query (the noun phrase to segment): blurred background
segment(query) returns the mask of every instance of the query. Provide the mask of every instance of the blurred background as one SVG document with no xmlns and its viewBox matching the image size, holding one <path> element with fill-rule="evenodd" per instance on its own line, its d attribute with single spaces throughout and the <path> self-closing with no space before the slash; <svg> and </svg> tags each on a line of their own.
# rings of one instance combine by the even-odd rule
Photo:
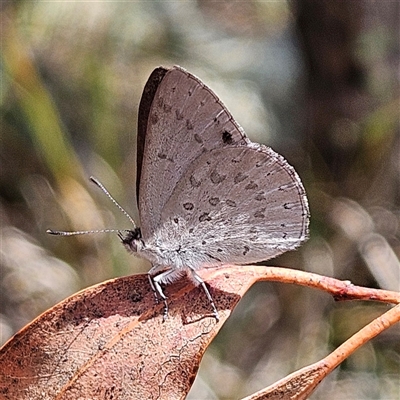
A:
<svg viewBox="0 0 400 400">
<path fill-rule="evenodd" d="M 87 178 L 94 174 L 138 221 L 135 196 L 137 110 L 143 87 L 153 68 L 178 64 L 197 75 L 218 94 L 251 139 L 271 146 L 295 166 L 307 190 L 311 211 L 311 238 L 301 249 L 266 263 L 305 270 L 351 281 L 359 285 L 399 291 L 400 259 L 399 27 L 399 2 L 295 0 L 291 1 L 213 1 L 209 0 L 118 2 L 18 1 L 1 2 L 1 14 L 0 253 L 0 344 L 46 309 L 80 289 L 112 277 L 148 271 L 149 265 L 126 252 L 115 234 L 63 238 L 46 235 L 46 229 L 79 230 L 130 227 L 125 218 Z M 388 309 L 387 305 L 362 302 L 335 303 L 327 294 L 299 287 L 274 283 L 258 283 L 250 290 L 206 353 L 188 399 L 233 399 L 243 397 L 328 354 L 356 331 Z M 400 328 L 396 325 L 360 349 L 321 384 L 312 399 L 400 399 Z"/>
</svg>

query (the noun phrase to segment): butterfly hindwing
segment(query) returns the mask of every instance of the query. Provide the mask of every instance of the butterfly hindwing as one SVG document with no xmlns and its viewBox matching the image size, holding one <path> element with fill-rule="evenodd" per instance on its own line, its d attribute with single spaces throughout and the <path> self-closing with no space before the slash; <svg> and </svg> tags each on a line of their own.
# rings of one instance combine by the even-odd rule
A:
<svg viewBox="0 0 400 400">
<path fill-rule="evenodd" d="M 223 263 L 248 263 L 266 260 L 299 246 L 307 237 L 308 223 L 308 204 L 303 186 L 297 174 L 284 158 L 268 147 L 256 144 L 250 144 L 246 146 L 234 146 L 212 150 L 199 156 L 188 169 L 176 186 L 162 213 L 159 235 L 161 242 L 168 239 L 172 246 L 181 246 L 182 251 L 188 251 L 193 266 Z"/>
</svg>

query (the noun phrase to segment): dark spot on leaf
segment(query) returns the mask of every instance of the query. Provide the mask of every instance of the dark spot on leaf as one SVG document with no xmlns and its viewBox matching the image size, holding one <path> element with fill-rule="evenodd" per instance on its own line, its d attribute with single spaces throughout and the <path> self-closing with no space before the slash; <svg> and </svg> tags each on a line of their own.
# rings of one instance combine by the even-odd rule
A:
<svg viewBox="0 0 400 400">
<path fill-rule="evenodd" d="M 189 231 L 190 235 L 191 234 L 194 232 L 194 228 L 190 228 Z"/>
<path fill-rule="evenodd" d="M 200 243 L 202 243 L 202 245 L 206 245 L 206 241 L 204 240 Z"/>
<path fill-rule="evenodd" d="M 292 203 L 284 203 L 283 208 L 284 206 L 284 208 L 289 210 L 293 208 L 294 204 Z"/>
<path fill-rule="evenodd" d="M 220 248 L 219 249 L 218 247 L 217 252 L 221 252 L 220 253 L 224 251 Z"/>
<path fill-rule="evenodd" d="M 249 246 L 245 245 L 244 248 L 243 254 L 244 256 L 248 253 L 250 249 Z"/>
<path fill-rule="evenodd" d="M 167 157 L 167 155 L 163 153 L 158 153 L 157 156 L 161 159 L 166 159 Z"/>
<path fill-rule="evenodd" d="M 203 144 L 203 141 L 201 137 L 199 136 L 201 135 L 195 134 L 194 137 L 195 141 L 201 144 L 202 142 Z"/>
<path fill-rule="evenodd" d="M 191 387 L 196 377 L 197 372 L 198 368 L 196 366 L 196 369 L 193 373 L 193 374 L 188 377 L 189 385 L 189 387 Z"/>
<path fill-rule="evenodd" d="M 177 224 L 179 222 L 178 218 L 174 218 L 173 221 Z"/>
<path fill-rule="evenodd" d="M 141 296 L 140 292 L 133 291 L 130 296 L 131 301 L 135 303 L 138 302 L 140 302 L 142 300 L 142 296 Z"/>
</svg>

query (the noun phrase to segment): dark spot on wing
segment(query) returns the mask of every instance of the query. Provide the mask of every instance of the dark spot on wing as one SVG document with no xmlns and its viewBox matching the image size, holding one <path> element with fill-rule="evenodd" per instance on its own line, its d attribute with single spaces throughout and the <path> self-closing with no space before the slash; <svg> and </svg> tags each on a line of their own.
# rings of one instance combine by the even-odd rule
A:
<svg viewBox="0 0 400 400">
<path fill-rule="evenodd" d="M 221 200 L 217 197 L 213 197 L 209 199 L 209 203 L 213 206 L 216 206 L 220 201 Z"/>
<path fill-rule="evenodd" d="M 236 202 L 232 200 L 228 199 L 227 201 L 226 199 L 226 204 L 231 207 L 236 207 Z"/>
<path fill-rule="evenodd" d="M 237 184 L 243 181 L 248 178 L 248 175 L 244 174 L 240 172 L 234 177 L 234 183 Z"/>
<path fill-rule="evenodd" d="M 265 213 L 264 215 L 265 208 L 262 208 L 262 209 L 255 212 L 254 215 L 255 218 L 265 218 Z"/>
<path fill-rule="evenodd" d="M 225 144 L 231 144 L 233 143 L 232 134 L 229 132 L 225 130 L 222 134 L 222 139 Z"/>
<path fill-rule="evenodd" d="M 216 257 L 215 257 L 210 254 L 206 253 L 207 256 L 219 262 L 221 262 L 221 260 Z"/>
<path fill-rule="evenodd" d="M 188 202 L 183 204 L 184 209 L 188 210 L 189 211 L 194 209 L 194 207 L 193 203 Z"/>
<path fill-rule="evenodd" d="M 254 190 L 258 188 L 258 186 L 254 181 L 250 181 L 250 183 L 245 186 L 245 189 L 248 190 Z"/>
<path fill-rule="evenodd" d="M 191 175 L 190 180 L 190 182 L 193 188 L 196 188 L 200 186 L 201 185 L 201 181 L 197 180 L 193 175 Z"/>
<path fill-rule="evenodd" d="M 202 222 L 207 221 L 211 221 L 211 217 L 209 217 L 209 214 L 210 213 L 206 212 L 204 213 L 199 217 L 199 221 Z"/>
<path fill-rule="evenodd" d="M 260 193 L 258 193 L 255 197 L 256 202 L 257 201 L 261 201 L 266 200 L 266 197 L 265 197 L 263 192 Z"/>
<path fill-rule="evenodd" d="M 226 175 L 222 175 L 218 173 L 218 172 L 214 170 L 211 174 L 210 178 L 212 183 L 214 184 L 218 184 L 220 183 L 226 179 Z"/>
<path fill-rule="evenodd" d="M 176 115 L 176 119 L 178 120 L 182 120 L 184 117 L 184 115 L 182 111 L 178 109 L 175 111 Z"/>
<path fill-rule="evenodd" d="M 157 114 L 155 113 L 154 112 L 151 116 L 151 121 L 150 121 L 153 125 L 157 124 L 159 119 Z"/>
</svg>

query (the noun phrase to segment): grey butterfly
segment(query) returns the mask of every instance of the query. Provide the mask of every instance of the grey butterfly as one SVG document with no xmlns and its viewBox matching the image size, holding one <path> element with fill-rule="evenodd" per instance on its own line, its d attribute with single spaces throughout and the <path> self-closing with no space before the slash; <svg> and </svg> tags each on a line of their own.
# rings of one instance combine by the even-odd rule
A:
<svg viewBox="0 0 400 400">
<path fill-rule="evenodd" d="M 251 142 L 218 97 L 196 77 L 179 66 L 168 69 L 161 67 L 154 70 L 145 86 L 139 108 L 137 150 L 137 197 L 141 227 L 119 232 L 119 236 L 127 249 L 150 261 L 152 265 L 149 275 L 151 285 L 157 296 L 164 301 L 164 319 L 168 313 L 167 299 L 162 288 L 162 284 L 169 284 L 186 274 L 198 285 L 202 286 L 210 301 L 214 315 L 218 320 L 218 314 L 209 290 L 196 271 L 202 268 L 220 266 L 224 264 L 247 264 L 267 260 L 294 249 L 307 239 L 309 219 L 308 201 L 301 180 L 292 166 L 280 155 L 267 146 Z M 96 179 L 91 179 L 111 197 L 106 190 Z M 58 231 L 48 231 L 54 234 L 63 234 Z"/>
</svg>

